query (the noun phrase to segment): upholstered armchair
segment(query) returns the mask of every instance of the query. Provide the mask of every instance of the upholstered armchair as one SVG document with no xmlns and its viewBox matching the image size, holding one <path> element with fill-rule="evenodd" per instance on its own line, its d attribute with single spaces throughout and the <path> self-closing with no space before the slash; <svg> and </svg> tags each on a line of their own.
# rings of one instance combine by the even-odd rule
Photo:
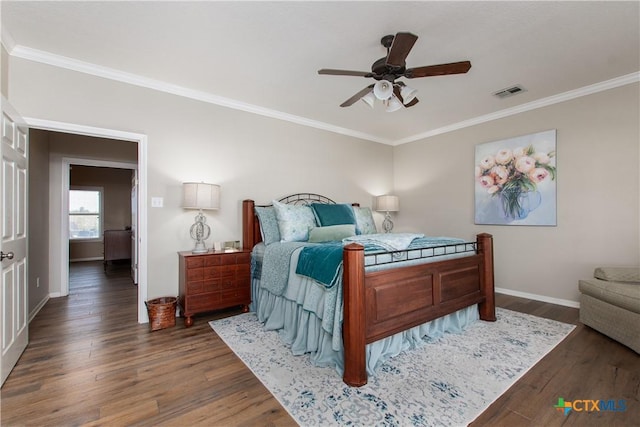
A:
<svg viewBox="0 0 640 427">
<path fill-rule="evenodd" d="M 590 327 L 629 347 L 640 354 L 640 268 L 601 267 L 595 269 L 593 279 L 579 280 L 579 289 L 581 293 L 580 308 L 580 321 Z"/>
</svg>

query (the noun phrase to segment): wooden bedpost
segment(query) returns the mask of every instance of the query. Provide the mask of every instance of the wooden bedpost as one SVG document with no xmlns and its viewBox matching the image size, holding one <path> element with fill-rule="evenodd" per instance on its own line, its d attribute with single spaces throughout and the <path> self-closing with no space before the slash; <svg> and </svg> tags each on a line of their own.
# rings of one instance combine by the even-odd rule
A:
<svg viewBox="0 0 640 427">
<path fill-rule="evenodd" d="M 246 250 L 252 250 L 256 243 L 254 237 L 255 218 L 254 207 L 255 204 L 253 200 L 243 200 L 242 211 L 242 228 L 243 248 Z"/>
<path fill-rule="evenodd" d="M 364 274 L 364 246 L 354 243 L 344 246 L 343 259 L 344 266 L 343 287 L 344 310 L 343 319 L 344 364 L 343 381 L 350 386 L 359 387 L 367 384 L 366 359 L 366 333 Z"/>
<path fill-rule="evenodd" d="M 477 234 L 477 243 L 478 251 L 483 260 L 481 283 L 481 294 L 485 297 L 484 302 L 479 304 L 479 314 L 481 319 L 487 321 L 496 321 L 495 308 L 494 285 L 493 243 L 493 239 L 491 234 L 485 233 Z"/>
</svg>

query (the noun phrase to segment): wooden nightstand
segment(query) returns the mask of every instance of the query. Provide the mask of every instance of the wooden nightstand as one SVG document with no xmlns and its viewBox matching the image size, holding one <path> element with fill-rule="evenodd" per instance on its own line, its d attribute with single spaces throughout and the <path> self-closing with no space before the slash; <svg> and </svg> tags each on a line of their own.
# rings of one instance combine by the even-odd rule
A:
<svg viewBox="0 0 640 427">
<path fill-rule="evenodd" d="M 243 305 L 243 312 L 247 312 L 251 301 L 250 272 L 251 250 L 238 250 L 231 252 L 213 251 L 203 254 L 193 254 L 189 251 L 179 252 L 179 296 L 178 301 L 186 327 L 190 327 L 193 323 L 192 317 L 196 314 L 239 305 Z"/>
</svg>

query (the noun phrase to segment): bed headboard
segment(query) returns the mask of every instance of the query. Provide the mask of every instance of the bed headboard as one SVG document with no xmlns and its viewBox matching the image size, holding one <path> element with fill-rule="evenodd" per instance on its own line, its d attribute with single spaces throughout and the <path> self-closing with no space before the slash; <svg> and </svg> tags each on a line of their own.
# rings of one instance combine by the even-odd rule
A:
<svg viewBox="0 0 640 427">
<path fill-rule="evenodd" d="M 260 230 L 260 225 L 255 210 L 255 206 L 271 206 L 271 204 L 263 205 L 256 205 L 253 200 L 248 199 L 243 201 L 242 214 L 242 226 L 243 248 L 250 250 L 258 243 L 262 241 L 262 236 Z M 333 200 L 325 196 L 313 193 L 297 193 L 292 195 L 286 196 L 278 200 L 278 202 L 295 205 L 310 205 L 311 203 L 336 204 Z M 354 207 L 360 204 L 354 203 Z"/>
</svg>

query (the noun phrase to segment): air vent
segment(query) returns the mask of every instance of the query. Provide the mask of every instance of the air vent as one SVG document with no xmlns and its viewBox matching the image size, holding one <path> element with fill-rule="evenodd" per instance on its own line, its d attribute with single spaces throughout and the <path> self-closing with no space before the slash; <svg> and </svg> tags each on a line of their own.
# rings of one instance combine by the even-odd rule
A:
<svg viewBox="0 0 640 427">
<path fill-rule="evenodd" d="M 519 85 L 516 85 L 511 87 L 497 91 L 493 95 L 499 98 L 504 98 L 512 96 L 526 91 L 526 89 Z"/>
</svg>

